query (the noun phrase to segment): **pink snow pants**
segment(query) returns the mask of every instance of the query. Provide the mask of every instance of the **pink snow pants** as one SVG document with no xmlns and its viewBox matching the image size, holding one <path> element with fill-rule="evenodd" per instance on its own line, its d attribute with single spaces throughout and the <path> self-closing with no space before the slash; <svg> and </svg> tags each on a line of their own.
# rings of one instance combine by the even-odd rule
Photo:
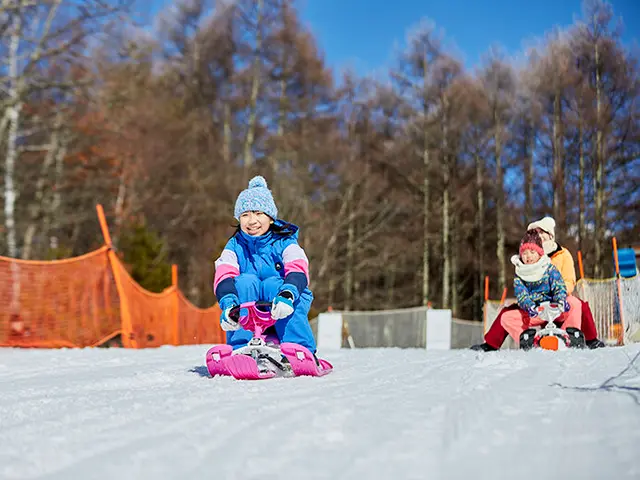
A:
<svg viewBox="0 0 640 480">
<path fill-rule="evenodd" d="M 536 317 L 531 318 L 523 311 L 519 309 L 506 311 L 502 314 L 501 323 L 504 328 L 514 340 L 516 346 L 519 346 L 519 338 L 521 333 L 528 328 L 544 324 L 546 322 Z M 567 300 L 570 306 L 569 312 L 565 312 L 560 318 L 563 322 L 561 328 L 565 330 L 570 327 L 580 329 L 581 325 L 581 304 L 579 300 L 572 296 L 567 296 Z"/>
</svg>

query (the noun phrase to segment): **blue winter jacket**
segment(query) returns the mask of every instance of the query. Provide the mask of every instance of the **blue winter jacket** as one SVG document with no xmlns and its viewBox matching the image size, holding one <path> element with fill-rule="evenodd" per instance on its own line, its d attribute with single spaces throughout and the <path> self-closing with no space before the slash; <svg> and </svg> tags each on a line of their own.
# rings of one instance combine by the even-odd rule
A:
<svg viewBox="0 0 640 480">
<path fill-rule="evenodd" d="M 256 237 L 248 235 L 240 230 L 229 240 L 220 256 L 215 263 L 214 292 L 222 309 L 231 304 L 239 303 L 234 278 L 241 274 L 252 274 L 263 280 L 277 275 L 285 281 L 281 289 L 291 291 L 296 302 L 302 292 L 312 293 L 308 288 L 309 278 L 309 269 L 308 260 L 304 251 L 298 244 L 298 236 L 299 226 L 276 219 L 266 234 Z"/>
<path fill-rule="evenodd" d="M 550 302 L 560 304 L 566 307 L 567 290 L 563 279 L 559 271 L 553 264 L 549 264 L 539 281 L 525 281 L 517 275 L 514 280 L 514 288 L 517 301 L 520 308 L 530 313 L 534 313 L 536 307 L 545 302 Z"/>
</svg>

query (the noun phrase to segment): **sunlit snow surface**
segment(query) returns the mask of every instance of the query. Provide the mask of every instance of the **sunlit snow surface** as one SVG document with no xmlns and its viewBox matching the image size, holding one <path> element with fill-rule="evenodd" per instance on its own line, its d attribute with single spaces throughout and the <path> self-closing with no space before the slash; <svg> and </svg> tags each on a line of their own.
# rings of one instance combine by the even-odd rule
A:
<svg viewBox="0 0 640 480">
<path fill-rule="evenodd" d="M 342 350 L 321 355 L 333 363 L 336 370 L 326 377 L 241 381 L 230 378 L 209 378 L 203 363 L 207 346 L 172 347 L 135 351 L 116 349 L 54 350 L 0 349 L 0 479 L 36 478 L 43 479 L 296 479 L 475 479 L 640 479 L 640 345 L 589 351 L 505 351 L 494 353 L 384 349 Z"/>
</svg>

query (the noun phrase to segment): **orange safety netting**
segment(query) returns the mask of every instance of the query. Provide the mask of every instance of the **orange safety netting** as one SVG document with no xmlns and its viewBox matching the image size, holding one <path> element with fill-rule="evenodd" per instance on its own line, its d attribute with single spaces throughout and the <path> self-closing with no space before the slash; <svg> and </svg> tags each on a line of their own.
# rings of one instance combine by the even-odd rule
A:
<svg viewBox="0 0 640 480">
<path fill-rule="evenodd" d="M 113 251 L 107 245 L 98 250 L 79 257 L 55 261 L 27 261 L 0 257 L 0 346 L 53 348 L 97 346 L 120 334 L 123 346 L 129 348 L 155 347 L 168 344 L 224 343 L 224 334 L 219 325 L 220 310 L 217 305 L 208 309 L 200 309 L 192 305 L 177 288 L 176 283 L 159 294 L 147 291 L 133 280 Z"/>
<path fill-rule="evenodd" d="M 176 344 L 177 324 L 177 317 L 175 287 L 171 287 L 160 293 L 153 293 L 146 290 L 142 287 L 131 277 L 117 257 L 114 254 L 112 263 L 116 280 L 121 294 L 121 306 L 123 319 L 122 332 L 123 346 L 136 348 L 155 347 L 165 344 Z"/>
<path fill-rule="evenodd" d="M 178 289 L 177 293 L 178 297 L 178 343 L 182 345 L 191 344 L 225 343 L 225 335 L 220 326 L 219 319 L 221 312 L 219 305 L 217 304 L 207 309 L 200 309 L 196 307 L 187 300 L 182 293 Z"/>
<path fill-rule="evenodd" d="M 123 344 L 128 347 L 139 348 L 154 347 L 166 344 L 180 345 L 185 344 L 224 343 L 225 339 L 219 323 L 220 310 L 217 305 L 208 309 L 200 309 L 192 305 L 175 285 L 166 289 L 161 293 L 153 293 L 144 289 L 133 280 L 120 261 L 113 255 L 114 271 L 119 284 L 119 289 L 122 293 L 123 325 Z M 127 317 L 131 319 L 127 325 Z"/>
<path fill-rule="evenodd" d="M 0 256 L 0 346 L 39 347 L 81 347 L 98 345 L 119 333 L 121 327 L 120 304 L 117 290 L 109 263 L 108 246 L 79 257 L 55 261 L 23 261 Z"/>
</svg>

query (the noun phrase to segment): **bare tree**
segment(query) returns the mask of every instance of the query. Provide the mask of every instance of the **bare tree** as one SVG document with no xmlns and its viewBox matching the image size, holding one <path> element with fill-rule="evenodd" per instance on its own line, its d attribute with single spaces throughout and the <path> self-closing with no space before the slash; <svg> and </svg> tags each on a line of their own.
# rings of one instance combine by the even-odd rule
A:
<svg viewBox="0 0 640 480">
<path fill-rule="evenodd" d="M 521 68 L 518 72 L 518 79 L 516 90 L 513 131 L 516 164 L 522 166 L 524 181 L 523 187 L 524 193 L 523 223 L 528 224 L 534 216 L 534 187 L 535 183 L 534 170 L 535 165 L 534 156 L 536 149 L 536 141 L 540 135 L 540 110 L 541 106 L 536 91 L 539 77 L 529 68 Z"/>
<path fill-rule="evenodd" d="M 20 248 L 17 242 L 18 233 L 15 217 L 16 201 L 20 194 L 16 179 L 16 168 L 20 162 L 21 151 L 30 148 L 30 138 L 41 129 L 25 129 L 24 108 L 35 96 L 47 92 L 59 91 L 73 87 L 75 78 L 62 78 L 51 74 L 54 64 L 58 69 L 67 67 L 80 59 L 88 38 L 95 33 L 106 20 L 126 7 L 124 3 L 106 3 L 98 0 L 86 2 L 80 6 L 67 5 L 63 0 L 51 0 L 36 3 L 26 1 L 12 2 L 4 1 L 0 7 L 0 14 L 8 19 L 8 26 L 0 40 L 8 40 L 7 54 L 0 68 L 0 85 L 7 94 L 6 100 L 1 104 L 2 110 L 0 134 L 4 134 L 0 140 L 5 149 L 4 162 L 4 205 L 7 252 L 10 257 L 18 256 Z M 52 158 L 45 154 L 45 167 Z"/>
<path fill-rule="evenodd" d="M 498 283 L 501 291 L 506 285 L 505 215 L 504 167 L 503 162 L 504 147 L 508 134 L 507 127 L 510 120 L 515 84 L 514 72 L 508 64 L 496 54 L 488 58 L 484 67 L 480 74 L 489 104 L 489 119 L 491 128 L 496 177 L 496 190 L 495 188 L 497 233 L 496 252 L 499 266 L 498 277 Z"/>
<path fill-rule="evenodd" d="M 442 202 L 442 250 L 443 260 L 442 285 L 442 308 L 449 308 L 451 299 L 452 281 L 452 255 L 453 249 L 451 243 L 452 236 L 453 212 L 450 206 L 456 189 L 452 180 L 457 156 L 455 145 L 451 138 L 457 133 L 452 131 L 455 126 L 454 111 L 461 107 L 460 101 L 456 103 L 455 84 L 462 72 L 462 67 L 459 62 L 448 56 L 442 56 L 434 67 L 434 87 L 438 100 L 439 117 L 441 132 L 441 143 L 440 150 L 442 174 L 443 197 Z"/>
<path fill-rule="evenodd" d="M 434 120 L 434 111 L 436 100 L 433 91 L 433 73 L 434 65 L 442 55 L 441 41 L 436 32 L 433 24 L 427 21 L 422 21 L 409 36 L 407 50 L 401 54 L 399 69 L 391 72 L 399 88 L 399 94 L 403 96 L 410 111 L 412 136 L 417 138 L 416 150 L 422 159 L 422 191 L 423 201 L 422 210 L 423 220 L 422 305 L 428 305 L 430 296 L 430 259 L 431 241 L 430 237 L 431 195 L 431 187 L 430 178 L 433 160 L 431 151 L 435 143 L 432 139 L 431 131 Z"/>
<path fill-rule="evenodd" d="M 597 278 L 605 273 L 604 266 L 605 250 L 608 240 L 606 231 L 612 222 L 613 199 L 619 196 L 610 194 L 613 189 L 628 184 L 625 180 L 633 170 L 635 162 L 634 152 L 638 148 L 632 146 L 637 140 L 632 133 L 637 129 L 634 117 L 637 113 L 638 79 L 637 60 L 624 50 L 620 43 L 618 28 L 615 24 L 611 4 L 598 0 L 592 0 L 584 3 L 584 20 L 578 23 L 570 33 L 573 52 L 574 64 L 581 76 L 575 83 L 579 84 L 579 93 L 583 100 L 578 106 L 579 117 L 578 126 L 581 149 L 587 136 L 594 139 L 588 155 L 584 150 L 580 150 L 581 175 L 592 171 L 594 204 L 593 217 L 594 235 L 593 242 L 595 253 L 594 274 Z M 591 157 L 591 168 L 586 168 L 584 161 Z M 621 198 L 628 198 L 623 194 Z"/>
</svg>

